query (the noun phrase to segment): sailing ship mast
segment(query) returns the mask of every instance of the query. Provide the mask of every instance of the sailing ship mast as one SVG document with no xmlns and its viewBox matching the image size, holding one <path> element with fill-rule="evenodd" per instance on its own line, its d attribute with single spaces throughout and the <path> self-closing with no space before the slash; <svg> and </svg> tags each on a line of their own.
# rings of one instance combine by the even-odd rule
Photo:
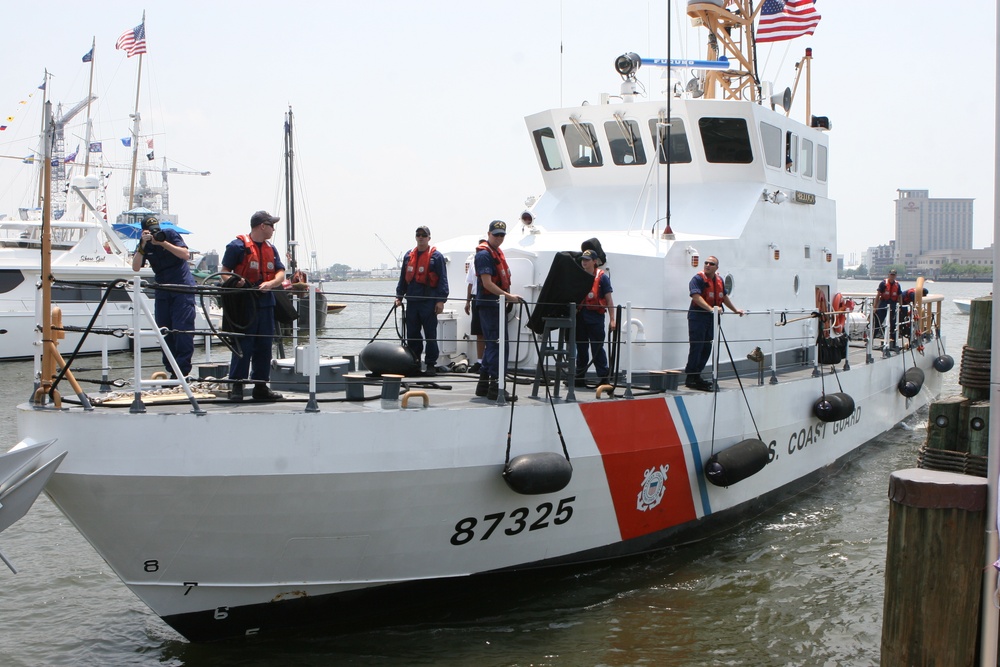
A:
<svg viewBox="0 0 1000 667">
<path fill-rule="evenodd" d="M 297 241 L 295 237 L 294 172 L 293 166 L 294 154 L 292 130 L 293 113 L 290 105 L 284 122 L 285 161 L 285 184 L 286 206 L 285 216 L 286 220 L 286 229 L 288 248 L 288 267 L 290 275 L 294 275 L 297 269 L 296 252 Z"/>
<path fill-rule="evenodd" d="M 138 53 L 139 58 L 135 102 L 135 109 L 132 116 L 133 120 L 133 129 L 131 138 L 132 148 L 132 156 L 130 182 L 128 196 L 128 211 L 134 207 L 134 198 L 138 151 L 140 117 L 139 110 L 139 105 L 143 56 L 145 52 L 144 46 Z M 143 12 L 142 21 L 139 28 L 135 29 L 143 31 L 141 36 L 144 42 L 145 36 L 145 12 Z"/>
</svg>

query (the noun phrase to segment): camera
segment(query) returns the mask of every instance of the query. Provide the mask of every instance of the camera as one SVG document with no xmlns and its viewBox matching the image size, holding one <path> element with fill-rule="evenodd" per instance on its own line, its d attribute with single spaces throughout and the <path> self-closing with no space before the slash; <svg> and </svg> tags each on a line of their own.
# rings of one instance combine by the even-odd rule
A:
<svg viewBox="0 0 1000 667">
<path fill-rule="evenodd" d="M 166 233 L 157 226 L 149 226 L 147 229 L 151 234 L 154 240 L 158 242 L 164 242 L 166 239 Z"/>
</svg>

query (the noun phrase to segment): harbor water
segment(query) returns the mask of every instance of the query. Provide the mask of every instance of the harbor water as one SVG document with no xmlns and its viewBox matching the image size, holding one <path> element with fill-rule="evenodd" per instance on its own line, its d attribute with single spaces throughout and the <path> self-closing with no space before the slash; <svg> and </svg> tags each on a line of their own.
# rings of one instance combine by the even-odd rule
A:
<svg viewBox="0 0 1000 667">
<path fill-rule="evenodd" d="M 890 472 L 915 466 L 917 453 L 925 438 L 926 409 L 861 449 L 850 461 L 810 488 L 736 527 L 691 544 L 621 562 L 535 575 L 523 589 L 483 590 L 474 615 L 452 615 L 445 620 L 330 637 L 317 628 L 294 636 L 205 645 L 189 644 L 152 614 L 121 582 L 53 504 L 42 496 L 28 515 L 0 536 L 0 547 L 19 569 L 18 575 L 0 569 L 0 664 L 5 667 L 51 665 L 518 665 L 877 665 L 879 660 L 888 506 L 886 494 Z M 324 344 L 328 353 L 344 354 L 361 347 L 388 312 L 388 299 L 373 303 L 369 295 L 391 295 L 392 282 L 327 283 L 333 301 L 349 303 L 343 312 L 329 317 L 328 328 L 352 341 Z M 969 321 L 950 301 L 990 293 L 989 283 L 929 283 L 930 292 L 945 296 L 943 333 L 956 366 L 945 379 L 942 396 L 958 394 L 958 367 Z M 0 362 L 0 451 L 16 443 L 15 405 L 28 399 L 32 388 L 32 362 Z M 112 356 L 113 378 L 130 376 L 130 356 Z M 877 281 L 841 281 L 843 292 L 874 291 Z M 216 345 L 214 359 L 224 361 L 229 354 Z M 157 363 L 158 353 L 144 355 L 150 368 Z M 86 359 L 81 366 L 97 367 L 97 359 Z M 937 354 L 932 342 L 926 354 Z"/>
</svg>

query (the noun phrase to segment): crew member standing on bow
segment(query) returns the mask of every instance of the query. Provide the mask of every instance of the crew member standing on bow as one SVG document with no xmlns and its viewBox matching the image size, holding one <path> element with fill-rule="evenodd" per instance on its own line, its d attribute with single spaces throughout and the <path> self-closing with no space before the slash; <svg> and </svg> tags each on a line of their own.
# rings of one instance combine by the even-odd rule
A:
<svg viewBox="0 0 1000 667">
<path fill-rule="evenodd" d="M 599 260 L 596 252 L 588 249 L 581 254 L 581 266 L 594 277 L 594 283 L 586 298 L 578 308 L 576 323 L 577 364 L 576 377 L 579 383 L 583 382 L 589 362 L 589 351 L 593 352 L 594 365 L 599 384 L 607 383 L 610 373 L 607 356 L 604 346 L 605 335 L 604 326 L 604 312 L 614 310 L 613 293 L 609 275 L 604 271 L 597 268 Z M 610 321 L 610 329 L 615 330 L 616 324 L 613 314 Z"/>
<path fill-rule="evenodd" d="M 495 220 L 489 224 L 487 241 L 478 245 L 475 260 L 475 268 L 478 280 L 477 295 L 479 315 L 485 343 L 481 372 L 476 389 L 476 396 L 485 396 L 490 400 L 496 400 L 499 396 L 498 378 L 503 370 L 499 366 L 499 338 L 501 323 L 498 302 L 501 295 L 509 302 L 517 302 L 522 300 L 521 296 L 510 293 L 511 279 L 510 270 L 500 246 L 504 241 L 507 230 L 506 222 Z M 508 358 L 508 347 L 505 336 L 505 348 L 504 359 Z M 512 397 L 505 390 L 503 397 L 509 401 Z M 503 324 L 507 324 L 504 317 Z"/>
<path fill-rule="evenodd" d="M 437 336 L 437 316 L 442 313 L 449 293 L 446 265 L 443 255 L 430 245 L 430 232 L 428 226 L 420 226 L 415 230 L 416 247 L 405 254 L 400 276 L 396 289 L 395 307 L 401 305 L 403 298 L 407 300 L 406 319 L 406 345 L 418 362 L 424 350 L 424 339 L 426 338 L 425 376 L 436 376 L 439 351 Z"/>
<path fill-rule="evenodd" d="M 897 310 L 900 303 L 901 287 L 896 279 L 897 273 L 896 269 L 890 269 L 886 279 L 879 283 L 874 303 L 874 308 L 876 316 L 876 328 L 875 337 L 881 337 L 884 344 L 888 343 L 890 350 L 896 350 L 896 332 Z M 888 324 L 888 335 L 885 334 Z"/>
<path fill-rule="evenodd" d="M 726 307 L 743 317 L 745 311 L 735 307 L 728 296 L 723 279 L 717 273 L 719 260 L 714 256 L 709 256 L 703 263 L 704 269 L 693 277 L 689 283 L 689 291 L 691 302 L 688 313 L 689 345 L 689 354 L 685 371 L 687 375 L 685 387 L 710 392 L 713 388 L 712 382 L 706 380 L 700 375 L 711 355 L 714 333 L 714 325 L 715 311 Z"/>
<path fill-rule="evenodd" d="M 139 244 L 132 260 L 133 271 L 139 271 L 147 261 L 152 268 L 156 282 L 160 286 L 179 285 L 194 287 L 196 283 L 188 265 L 190 251 L 178 232 L 172 229 L 161 229 L 156 216 L 148 216 L 142 222 L 142 232 Z M 190 375 L 194 347 L 193 336 L 195 317 L 194 290 L 174 291 L 168 289 L 156 289 L 154 315 L 157 326 L 168 330 L 164 337 L 168 348 L 176 361 L 183 376 Z M 163 364 L 172 378 L 177 377 L 164 353 Z"/>
<path fill-rule="evenodd" d="M 254 400 L 263 401 L 281 400 L 282 396 L 267 387 L 271 368 L 275 299 L 272 290 L 281 288 L 285 275 L 285 268 L 281 261 L 279 251 L 268 241 L 274 235 L 274 225 L 281 219 L 263 211 L 257 211 L 250 218 L 250 234 L 239 236 L 227 245 L 222 262 L 222 271 L 238 275 L 237 287 L 250 287 L 257 290 L 255 316 L 241 332 L 243 336 L 239 340 L 242 356 L 233 353 L 228 377 L 235 382 L 231 385 L 229 400 L 238 402 L 244 399 L 242 380 L 249 378 L 254 382 L 252 396 Z"/>
</svg>

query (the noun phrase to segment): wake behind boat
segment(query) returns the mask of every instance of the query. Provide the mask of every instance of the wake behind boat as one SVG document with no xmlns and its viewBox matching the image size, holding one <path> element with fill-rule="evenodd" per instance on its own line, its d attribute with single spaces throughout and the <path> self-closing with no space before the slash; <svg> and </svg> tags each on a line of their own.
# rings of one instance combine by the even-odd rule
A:
<svg viewBox="0 0 1000 667">
<path fill-rule="evenodd" d="M 423 605 L 480 577 L 516 577 L 525 571 L 618 557 L 677 544 L 783 497 L 928 403 L 941 389 L 941 373 L 950 368 L 940 335 L 941 296 L 917 297 L 910 316 L 896 318 L 901 351 L 874 347 L 871 296 L 852 295 L 867 319 L 852 342 L 843 333 L 851 295 L 835 294 L 836 221 L 828 190 L 828 121 L 799 122 L 763 103 L 752 84 L 753 11 L 738 0 L 739 14 L 706 2 L 688 5 L 729 60 L 696 61 L 696 83 L 662 101 L 639 101 L 634 71 L 649 62 L 629 53 L 616 61 L 624 102 L 553 109 L 525 119 L 546 186 L 530 224 L 508 229 L 503 247 L 514 281 L 509 291 L 527 300 L 506 315 L 502 298 L 497 306 L 510 347 L 502 380 L 518 401 L 477 397 L 475 376 L 453 374 L 411 379 L 384 367 L 378 375 L 340 372 L 327 385 L 318 383 L 320 361 L 315 338 L 297 350 L 307 389 L 283 402 L 233 404 L 174 380 L 184 391 L 172 405 L 154 401 L 140 391 L 93 405 L 88 395 L 60 398 L 43 371 L 35 401 L 18 406 L 19 451 L 50 442 L 31 472 L 65 454 L 44 490 L 136 595 L 177 631 L 192 641 L 256 635 L 309 624 L 334 630 L 421 617 Z M 577 388 L 573 375 L 575 310 L 594 280 L 576 264 L 583 244 L 597 250 L 613 280 L 620 336 L 611 343 L 612 370 L 606 385 Z M 711 391 L 689 390 L 676 382 L 688 354 L 688 281 L 709 256 L 720 258 L 719 273 L 745 316 L 717 316 Z M 450 284 L 463 284 L 465 259 L 479 238 L 475 234 L 436 245 L 448 260 Z M 458 317 L 450 340 L 472 357 L 468 320 Z M 151 323 L 148 298 L 138 293 L 136 319 Z M 383 339 L 364 349 L 385 351 L 394 345 Z"/>
</svg>

